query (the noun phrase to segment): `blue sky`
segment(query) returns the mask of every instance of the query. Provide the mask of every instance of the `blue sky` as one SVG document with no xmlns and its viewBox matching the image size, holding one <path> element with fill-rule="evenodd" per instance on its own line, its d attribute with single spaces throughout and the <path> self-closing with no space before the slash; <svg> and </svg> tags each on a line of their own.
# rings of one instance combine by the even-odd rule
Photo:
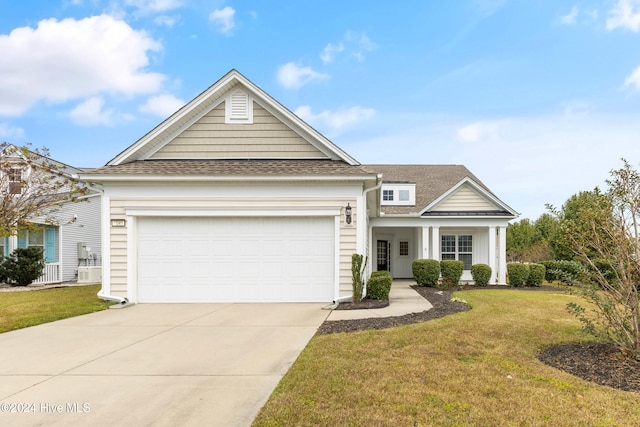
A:
<svg viewBox="0 0 640 427">
<path fill-rule="evenodd" d="M 525 217 L 535 219 L 545 211 L 545 203 L 560 205 L 574 193 L 603 185 L 611 169 L 621 167 L 621 156 L 640 169 L 640 0 L 510 0 L 402 1 L 392 2 L 313 0 L 298 1 L 136 0 L 0 0 L 0 140 L 49 148 L 53 158 L 80 167 L 100 167 L 234 67 L 362 163 L 464 164 L 502 199 Z"/>
</svg>

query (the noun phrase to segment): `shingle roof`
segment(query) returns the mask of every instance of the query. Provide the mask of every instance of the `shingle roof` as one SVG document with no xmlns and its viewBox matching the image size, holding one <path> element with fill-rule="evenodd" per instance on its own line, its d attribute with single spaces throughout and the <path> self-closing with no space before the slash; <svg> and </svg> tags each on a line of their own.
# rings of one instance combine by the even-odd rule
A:
<svg viewBox="0 0 640 427">
<path fill-rule="evenodd" d="M 416 183 L 416 206 L 382 206 L 381 211 L 386 214 L 416 214 L 433 202 L 465 178 L 468 177 L 488 192 L 492 194 L 486 186 L 463 165 L 411 165 L 371 164 L 362 166 L 371 172 L 383 174 L 383 183 Z"/>
<path fill-rule="evenodd" d="M 152 160 L 136 161 L 119 165 L 103 167 L 86 171 L 87 175 L 122 176 L 126 175 L 135 176 L 191 176 L 223 177 L 221 176 L 254 176 L 258 177 L 271 176 L 285 177 L 290 176 L 350 176 L 373 175 L 361 166 L 353 166 L 343 161 L 325 160 L 253 160 Z"/>
</svg>

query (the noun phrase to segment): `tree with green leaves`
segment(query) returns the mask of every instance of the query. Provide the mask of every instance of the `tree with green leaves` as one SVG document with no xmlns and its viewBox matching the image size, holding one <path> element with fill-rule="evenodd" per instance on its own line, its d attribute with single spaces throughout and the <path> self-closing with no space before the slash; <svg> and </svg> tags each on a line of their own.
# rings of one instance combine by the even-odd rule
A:
<svg viewBox="0 0 640 427">
<path fill-rule="evenodd" d="M 87 193 L 87 189 L 79 184 L 72 176 L 69 167 L 49 158 L 49 151 L 45 148 L 31 149 L 29 145 L 19 147 L 6 143 L 0 144 L 0 237 L 16 235 L 20 230 L 37 227 L 36 223 L 56 225 L 60 223 L 55 215 L 64 203 L 78 201 Z"/>
<path fill-rule="evenodd" d="M 606 181 L 608 188 L 605 194 L 596 189 L 592 192 L 583 192 L 569 199 L 560 210 L 551 209 L 560 224 L 560 232 L 568 248 L 586 268 L 577 288 L 580 294 L 596 308 L 591 311 L 576 303 L 570 303 L 567 309 L 581 320 L 586 330 L 598 336 L 603 337 L 618 345 L 622 353 L 640 361 L 640 311 L 638 287 L 640 283 L 640 250 L 638 230 L 638 222 L 640 218 L 640 174 L 623 158 L 623 167 L 611 171 L 610 178 Z"/>
</svg>

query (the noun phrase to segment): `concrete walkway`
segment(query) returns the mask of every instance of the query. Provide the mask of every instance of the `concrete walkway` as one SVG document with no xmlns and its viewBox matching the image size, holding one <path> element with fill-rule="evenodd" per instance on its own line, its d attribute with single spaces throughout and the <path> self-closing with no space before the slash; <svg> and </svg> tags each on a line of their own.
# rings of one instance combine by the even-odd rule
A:
<svg viewBox="0 0 640 427">
<path fill-rule="evenodd" d="M 389 317 L 421 312 L 433 308 L 432 304 L 411 288 L 411 285 L 415 285 L 415 281 L 411 280 L 401 280 L 394 280 L 390 292 L 390 305 L 384 308 L 364 310 L 333 310 L 327 320 L 343 320 L 360 319 L 376 317 Z"/>
</svg>

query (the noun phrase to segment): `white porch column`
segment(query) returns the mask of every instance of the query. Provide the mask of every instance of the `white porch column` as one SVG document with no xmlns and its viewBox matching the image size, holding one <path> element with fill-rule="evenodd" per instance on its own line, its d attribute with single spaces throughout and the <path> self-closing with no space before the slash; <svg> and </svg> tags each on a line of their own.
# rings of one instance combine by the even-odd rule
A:
<svg viewBox="0 0 640 427">
<path fill-rule="evenodd" d="M 498 266 L 498 284 L 506 284 L 506 227 L 501 226 L 498 227 L 499 233 L 499 248 L 498 259 L 499 257 Z"/>
<path fill-rule="evenodd" d="M 497 238 L 496 231 L 496 227 L 490 226 L 488 229 L 488 238 L 489 242 L 488 255 L 488 264 L 491 268 L 491 277 L 489 283 L 491 284 L 495 284 L 497 275 L 496 250 L 496 242 Z"/>
<path fill-rule="evenodd" d="M 438 260 L 440 260 L 440 246 L 439 239 L 440 241 L 439 227 L 432 227 L 432 254 L 431 259 Z"/>
<path fill-rule="evenodd" d="M 11 254 L 18 246 L 18 239 L 17 235 L 12 235 L 7 238 L 8 242 L 8 254 Z"/>
<path fill-rule="evenodd" d="M 421 251 L 421 254 L 420 258 L 423 259 L 428 259 L 429 257 L 429 227 L 422 227 Z"/>
</svg>

